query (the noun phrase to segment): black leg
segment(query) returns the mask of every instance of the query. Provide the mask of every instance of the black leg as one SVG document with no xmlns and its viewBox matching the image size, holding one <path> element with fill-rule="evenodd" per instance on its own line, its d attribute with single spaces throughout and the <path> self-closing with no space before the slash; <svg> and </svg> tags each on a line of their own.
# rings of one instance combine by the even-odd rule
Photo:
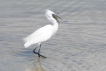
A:
<svg viewBox="0 0 106 71">
<path fill-rule="evenodd" d="M 36 54 L 39 54 L 36 52 L 35 51 L 37 47 L 32 51 Z"/>
<path fill-rule="evenodd" d="M 40 54 L 41 44 L 36 45 L 38 46 L 32 51 L 36 54 L 38 54 L 39 58 L 41 55 L 41 57 L 46 58 L 46 57 Z M 37 47 L 39 46 L 40 45 L 39 51 L 37 52 L 35 52 Z"/>
<path fill-rule="evenodd" d="M 40 47 L 38 53 L 39 58 L 40 57 L 40 53 L 41 45 L 40 43 Z"/>
<path fill-rule="evenodd" d="M 41 45 L 40 43 L 40 47 L 38 53 L 39 58 L 40 56 L 44 58 L 46 58 L 46 57 L 40 54 Z"/>
<path fill-rule="evenodd" d="M 35 52 L 37 47 L 39 46 L 39 43 L 33 51 L 36 55 L 37 54 L 39 53 Z"/>
</svg>

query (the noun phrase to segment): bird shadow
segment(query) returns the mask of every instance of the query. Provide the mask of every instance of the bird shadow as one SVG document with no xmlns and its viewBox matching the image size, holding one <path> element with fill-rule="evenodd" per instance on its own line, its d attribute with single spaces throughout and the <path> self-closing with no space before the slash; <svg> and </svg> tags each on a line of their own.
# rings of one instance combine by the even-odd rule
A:
<svg viewBox="0 0 106 71">
<path fill-rule="evenodd" d="M 39 57 L 37 61 L 34 61 L 30 63 L 26 66 L 25 71 L 45 71 L 45 70 L 42 66 L 42 64 L 40 59 Z"/>
</svg>

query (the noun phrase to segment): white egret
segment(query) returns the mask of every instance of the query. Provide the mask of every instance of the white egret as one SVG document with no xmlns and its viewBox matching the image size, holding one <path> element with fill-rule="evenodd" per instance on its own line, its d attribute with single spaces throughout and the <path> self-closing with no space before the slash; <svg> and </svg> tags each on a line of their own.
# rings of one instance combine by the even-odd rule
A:
<svg viewBox="0 0 106 71">
<path fill-rule="evenodd" d="M 39 58 L 41 56 L 45 58 L 46 58 L 46 57 L 40 54 L 40 52 L 41 44 L 49 39 L 54 35 L 56 34 L 54 33 L 56 33 L 58 29 L 58 25 L 59 21 L 58 18 L 62 19 L 53 12 L 49 10 L 46 10 L 46 11 L 45 15 L 50 22 L 52 22 L 52 25 L 47 25 L 38 29 L 38 30 L 33 33 L 27 37 L 23 39 L 25 42 L 24 47 L 25 45 L 25 49 L 26 48 L 33 44 L 38 44 L 37 47 L 32 51 L 36 54 L 38 54 Z M 39 50 L 40 51 L 36 52 L 35 51 L 38 46 L 40 46 Z"/>
</svg>

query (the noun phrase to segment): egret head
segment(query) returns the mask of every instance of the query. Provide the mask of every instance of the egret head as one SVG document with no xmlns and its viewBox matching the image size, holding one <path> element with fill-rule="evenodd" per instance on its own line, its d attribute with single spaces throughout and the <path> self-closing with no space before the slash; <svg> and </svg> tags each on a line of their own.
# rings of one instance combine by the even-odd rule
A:
<svg viewBox="0 0 106 71">
<path fill-rule="evenodd" d="M 60 23 L 58 19 L 59 17 L 61 19 L 58 15 L 51 11 L 47 9 L 45 15 L 46 16 L 48 20 L 52 22 L 54 20 L 55 20 L 59 23 Z"/>
</svg>

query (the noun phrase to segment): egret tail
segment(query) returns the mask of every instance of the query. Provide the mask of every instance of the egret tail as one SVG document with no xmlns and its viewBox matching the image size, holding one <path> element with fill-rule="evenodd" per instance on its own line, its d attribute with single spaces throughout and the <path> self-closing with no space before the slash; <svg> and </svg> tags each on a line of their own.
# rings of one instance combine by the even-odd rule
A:
<svg viewBox="0 0 106 71">
<path fill-rule="evenodd" d="M 26 42 L 24 45 L 25 48 L 27 48 L 31 45 L 30 42 Z"/>
</svg>

